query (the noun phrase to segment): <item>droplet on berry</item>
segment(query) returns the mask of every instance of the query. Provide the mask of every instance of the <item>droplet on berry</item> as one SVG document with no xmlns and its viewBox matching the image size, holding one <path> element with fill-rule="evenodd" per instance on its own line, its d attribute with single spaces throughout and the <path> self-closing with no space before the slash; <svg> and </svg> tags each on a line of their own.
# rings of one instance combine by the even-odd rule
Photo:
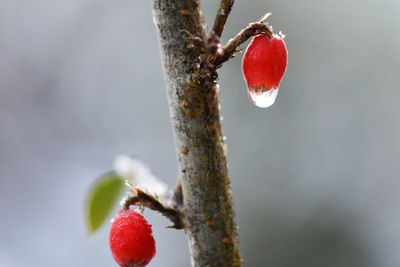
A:
<svg viewBox="0 0 400 267">
<path fill-rule="evenodd" d="M 276 97 L 277 97 L 279 88 L 272 88 L 272 89 L 260 92 L 253 90 L 248 87 L 247 91 L 248 93 L 249 98 L 253 104 L 257 106 L 262 108 L 266 108 L 274 104 Z"/>
<path fill-rule="evenodd" d="M 155 255 L 155 242 L 152 233 L 151 227 L 140 213 L 136 210 L 121 210 L 114 220 L 111 228 L 109 240 L 112 255 L 117 263 L 122 267 L 139 267 L 147 265 Z"/>
<path fill-rule="evenodd" d="M 256 106 L 264 108 L 271 106 L 274 103 L 278 93 L 280 82 L 286 70 L 287 62 L 287 51 L 285 43 L 280 35 L 268 36 L 264 34 L 256 35 L 249 45 L 243 57 L 242 66 L 242 72 L 247 85 L 248 95 L 250 99 Z"/>
</svg>

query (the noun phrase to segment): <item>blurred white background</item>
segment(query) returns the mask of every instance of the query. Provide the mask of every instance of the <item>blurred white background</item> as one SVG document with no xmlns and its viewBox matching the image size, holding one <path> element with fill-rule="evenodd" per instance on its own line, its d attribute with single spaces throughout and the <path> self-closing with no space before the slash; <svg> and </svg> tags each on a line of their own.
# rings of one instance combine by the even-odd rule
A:
<svg viewBox="0 0 400 267">
<path fill-rule="evenodd" d="M 254 107 L 248 99 L 240 68 L 241 55 L 227 63 L 220 72 L 221 95 L 224 132 L 227 138 L 230 172 L 241 245 L 245 266 L 303 267 L 400 267 L 400 166 L 399 162 L 400 110 L 400 74 L 400 2 L 395 0 L 337 1 L 242 0 L 236 2 L 223 37 L 226 41 L 249 23 L 257 20 L 269 10 L 273 13 L 269 20 L 274 29 L 285 33 L 289 56 L 288 69 L 275 105 L 266 110 Z M 138 156 L 172 187 L 176 183 L 177 166 L 155 27 L 152 21 L 150 0 L 90 0 L 86 1 L 70 0 L 0 0 L 0 267 L 19 267 L 116 266 L 108 247 L 109 223 L 93 238 L 88 237 L 84 222 L 84 203 L 86 190 L 98 175 L 111 169 L 115 154 L 126 153 Z M 157 254 L 149 266 L 189 266 L 189 255 L 184 232 L 165 228 L 170 222 L 149 210 L 144 213 L 152 224 L 157 244 Z M 206 0 L 202 2 L 205 16 L 210 25 L 216 11 L 217 1 Z"/>
</svg>

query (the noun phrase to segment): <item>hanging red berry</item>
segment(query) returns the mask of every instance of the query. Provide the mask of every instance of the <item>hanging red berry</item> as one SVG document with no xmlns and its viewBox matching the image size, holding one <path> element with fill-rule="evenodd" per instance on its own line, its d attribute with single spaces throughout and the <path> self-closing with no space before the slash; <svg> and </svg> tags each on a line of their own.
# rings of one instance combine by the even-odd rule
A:
<svg viewBox="0 0 400 267">
<path fill-rule="evenodd" d="M 153 237 L 151 227 L 140 213 L 136 210 L 121 210 L 114 220 L 111 228 L 109 240 L 112 255 L 117 263 L 122 267 L 139 267 L 147 265 L 155 255 L 155 241 Z"/>
<path fill-rule="evenodd" d="M 285 43 L 281 36 L 275 34 L 271 36 L 261 34 L 256 36 L 255 36 L 249 45 L 243 57 L 242 66 L 242 72 L 247 85 L 249 98 L 256 106 L 264 108 L 271 106 L 274 102 L 277 96 L 280 82 L 286 70 L 287 64 L 287 51 Z"/>
</svg>

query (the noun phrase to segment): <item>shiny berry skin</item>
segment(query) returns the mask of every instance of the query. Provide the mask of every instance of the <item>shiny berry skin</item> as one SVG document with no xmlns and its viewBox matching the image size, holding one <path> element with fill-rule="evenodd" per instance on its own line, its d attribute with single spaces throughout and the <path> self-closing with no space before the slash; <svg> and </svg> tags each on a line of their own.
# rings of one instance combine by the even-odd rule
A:
<svg viewBox="0 0 400 267">
<path fill-rule="evenodd" d="M 155 245 L 155 241 L 152 234 L 151 226 L 137 210 L 121 210 L 115 218 L 112 225 L 109 238 L 110 248 L 115 261 L 122 267 L 135 267 L 144 266 L 148 264 L 154 256 L 156 250 Z"/>
<path fill-rule="evenodd" d="M 253 98 L 264 93 L 265 96 L 272 95 L 274 91 L 278 89 L 282 78 L 286 70 L 287 64 L 287 50 L 285 42 L 280 36 L 275 34 L 271 36 L 268 36 L 264 34 L 256 35 L 249 45 L 243 57 L 242 66 L 242 72 L 248 88 L 248 93 L 251 100 L 255 102 Z M 274 94 L 276 98 L 277 90 Z"/>
</svg>

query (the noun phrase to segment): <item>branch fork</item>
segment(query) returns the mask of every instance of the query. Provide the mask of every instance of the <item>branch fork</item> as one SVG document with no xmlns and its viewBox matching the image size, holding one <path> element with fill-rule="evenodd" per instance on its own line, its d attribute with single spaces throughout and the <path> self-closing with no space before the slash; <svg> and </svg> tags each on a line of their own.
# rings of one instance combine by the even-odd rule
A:
<svg viewBox="0 0 400 267">
<path fill-rule="evenodd" d="M 226 44 L 222 46 L 220 41 L 220 37 L 214 29 L 209 36 L 203 39 L 184 30 L 185 34 L 184 39 L 196 50 L 201 54 L 201 62 L 195 72 L 197 76 L 204 79 L 209 77 L 203 77 L 213 75 L 217 78 L 216 70 L 221 67 L 223 63 L 234 57 L 237 52 L 241 51 L 238 47 L 255 35 L 264 34 L 271 37 L 273 33 L 271 26 L 270 28 L 267 23 L 262 22 L 255 22 L 250 24 L 233 38 L 229 40 Z"/>
</svg>

